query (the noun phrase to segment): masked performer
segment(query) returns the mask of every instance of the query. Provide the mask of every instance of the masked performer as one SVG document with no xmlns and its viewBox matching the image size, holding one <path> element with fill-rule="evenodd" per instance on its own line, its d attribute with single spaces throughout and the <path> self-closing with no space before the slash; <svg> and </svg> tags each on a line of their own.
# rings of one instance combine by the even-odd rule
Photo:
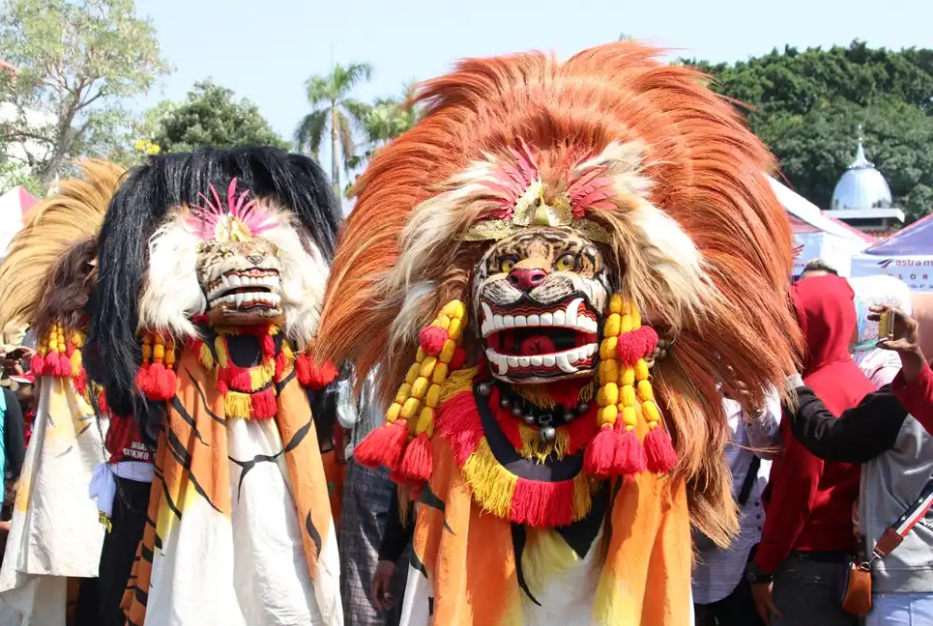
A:
<svg viewBox="0 0 933 626">
<path fill-rule="evenodd" d="M 100 275 L 88 341 L 88 376 L 103 386 L 112 411 L 135 416 L 144 436 L 158 437 L 155 470 L 145 531 L 124 600 L 129 623 L 150 626 L 340 625 L 337 552 L 325 478 L 305 386 L 320 388 L 337 374 L 332 366 L 318 368 L 302 352 L 315 334 L 338 222 L 338 209 L 322 171 L 311 159 L 273 149 L 213 150 L 154 157 L 130 175 L 116 196 L 100 237 Z"/>
<path fill-rule="evenodd" d="M 721 544 L 737 526 L 722 452 L 729 433 L 716 381 L 731 389 L 730 366 L 760 407 L 766 386 L 782 387 L 799 342 L 785 289 L 792 258 L 788 223 L 762 172 L 775 164 L 731 107 L 705 88 L 702 76 L 687 68 L 663 64 L 634 42 L 589 49 L 562 63 L 539 53 L 462 62 L 454 72 L 424 84 L 419 95 L 428 112 L 417 126 L 378 153 L 362 177 L 331 276 L 317 348 L 335 360 L 351 359 L 363 377 L 379 363 L 387 424 L 375 430 L 353 453 L 360 463 L 386 466 L 420 498 L 403 624 L 535 624 L 681 626 L 690 623 L 690 522 Z M 660 337 L 674 344 L 667 358 L 650 370 Z"/>
<path fill-rule="evenodd" d="M 28 322 L 37 332 L 40 342 L 30 370 L 36 376 L 38 405 L 23 470 L 17 488 L 11 531 L 0 576 L 0 618 L 17 614 L 23 625 L 65 626 L 68 578 L 96 579 L 104 534 L 95 502 L 87 496 L 94 468 L 105 459 L 103 437 L 106 421 L 97 426 L 82 363 L 82 351 L 87 322 L 87 305 L 95 273 L 96 239 L 111 197 L 119 182 L 124 170 L 106 162 L 94 161 L 82 164 L 83 178 L 63 181 L 58 192 L 36 205 L 26 226 L 12 240 L 10 251 L 0 269 L 0 327 L 12 321 Z"/>
</svg>

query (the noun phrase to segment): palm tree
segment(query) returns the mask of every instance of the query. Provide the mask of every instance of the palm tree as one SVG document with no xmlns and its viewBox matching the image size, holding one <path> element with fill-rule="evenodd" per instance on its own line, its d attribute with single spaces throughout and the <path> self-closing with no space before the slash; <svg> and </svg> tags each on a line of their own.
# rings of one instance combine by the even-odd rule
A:
<svg viewBox="0 0 933 626">
<path fill-rule="evenodd" d="M 358 165 L 367 160 L 379 149 L 414 126 L 419 120 L 421 116 L 421 108 L 409 104 L 414 94 L 416 84 L 412 82 L 403 86 L 403 92 L 400 98 L 393 97 L 376 99 L 362 118 L 362 125 L 367 137 L 367 148 L 362 155 L 354 157 L 354 165 Z"/>
<path fill-rule="evenodd" d="M 335 189 L 340 189 L 340 179 L 341 157 L 344 169 L 354 156 L 353 127 L 362 125 L 370 107 L 349 97 L 350 93 L 357 84 L 370 78 L 372 70 L 371 65 L 363 63 L 344 66 L 337 64 L 327 76 L 313 75 L 306 81 L 307 97 L 313 111 L 302 119 L 295 132 L 296 150 L 307 149 L 316 159 L 326 132 L 330 131 L 332 159 L 332 179 Z"/>
</svg>

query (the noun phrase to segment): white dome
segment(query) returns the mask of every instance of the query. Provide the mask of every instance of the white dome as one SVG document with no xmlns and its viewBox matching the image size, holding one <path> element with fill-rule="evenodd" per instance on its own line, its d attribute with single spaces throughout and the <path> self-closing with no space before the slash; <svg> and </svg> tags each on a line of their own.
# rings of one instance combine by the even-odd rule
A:
<svg viewBox="0 0 933 626">
<path fill-rule="evenodd" d="M 855 159 L 837 183 L 833 194 L 831 210 L 890 208 L 892 204 L 892 197 L 890 189 L 885 178 L 866 157 L 860 136 L 858 143 L 857 151 Z"/>
</svg>

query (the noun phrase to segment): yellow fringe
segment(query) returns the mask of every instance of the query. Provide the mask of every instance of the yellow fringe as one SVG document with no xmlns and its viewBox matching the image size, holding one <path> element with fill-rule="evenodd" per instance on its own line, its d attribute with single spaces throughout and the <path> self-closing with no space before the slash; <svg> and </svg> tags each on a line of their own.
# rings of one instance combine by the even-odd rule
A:
<svg viewBox="0 0 933 626">
<path fill-rule="evenodd" d="M 581 471 L 574 479 L 574 520 L 577 521 L 584 518 L 591 511 L 592 505 L 592 493 L 600 486 Z"/>
<path fill-rule="evenodd" d="M 219 333 L 215 339 L 215 350 L 217 357 L 217 362 L 221 368 L 227 368 L 229 357 L 226 348 L 226 343 L 222 335 Z"/>
<path fill-rule="evenodd" d="M 208 345 L 202 342 L 199 353 L 199 362 L 206 370 L 213 370 L 215 364 L 213 354 Z"/>
<path fill-rule="evenodd" d="M 524 424 L 519 424 L 519 431 L 523 445 L 520 454 L 527 459 L 534 459 L 537 463 L 542 464 L 550 457 L 560 459 L 564 457 L 570 443 L 570 435 L 564 428 L 556 429 L 557 435 L 554 442 L 546 442 L 541 439 L 538 430 L 529 427 Z"/>
<path fill-rule="evenodd" d="M 274 359 L 267 359 L 266 361 L 250 370 L 251 384 L 251 391 L 257 391 L 263 388 L 272 382 L 275 371 L 275 363 Z"/>
<path fill-rule="evenodd" d="M 518 385 L 513 388 L 519 395 L 527 401 L 539 407 L 546 409 L 553 409 L 557 404 L 549 392 L 546 385 Z M 593 398 L 594 394 L 595 384 L 592 382 L 581 388 L 578 397 L 578 401 L 585 402 L 590 402 Z"/>
<path fill-rule="evenodd" d="M 235 418 L 250 419 L 251 402 L 249 394 L 228 390 L 224 397 L 224 415 L 226 419 Z"/>
<path fill-rule="evenodd" d="M 440 399 L 440 404 L 442 404 L 458 393 L 471 390 L 474 379 L 477 373 L 478 367 L 470 367 L 453 372 L 441 388 Z"/>
<path fill-rule="evenodd" d="M 72 371 L 72 376 L 77 376 L 80 374 L 82 367 L 82 355 L 80 347 L 75 347 L 75 348 L 71 355 L 70 360 Z"/>
<path fill-rule="evenodd" d="M 471 487 L 476 501 L 488 512 L 508 520 L 511 516 L 511 505 L 517 481 L 517 477 L 500 465 L 493 454 L 484 436 L 480 441 L 476 450 L 467 460 L 463 467 L 464 476 Z"/>
</svg>

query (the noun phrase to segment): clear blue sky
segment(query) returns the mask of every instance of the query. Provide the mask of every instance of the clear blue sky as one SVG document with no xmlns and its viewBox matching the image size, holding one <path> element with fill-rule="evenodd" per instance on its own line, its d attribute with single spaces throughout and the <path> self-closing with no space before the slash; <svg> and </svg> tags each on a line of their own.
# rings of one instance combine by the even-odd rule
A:
<svg viewBox="0 0 933 626">
<path fill-rule="evenodd" d="M 873 46 L 933 48 L 933 0 L 779 0 L 767 2 L 728 0 L 473 0 L 458 2 L 447 0 L 358 0 L 354 2 L 306 0 L 137 0 L 138 12 L 153 19 L 164 55 L 177 68 L 142 104 L 152 104 L 164 98 L 182 99 L 195 81 L 209 77 L 256 103 L 276 130 L 290 140 L 298 120 L 307 110 L 303 85 L 309 75 L 328 72 L 332 62 L 370 62 L 374 67 L 373 79 L 355 94 L 361 99 L 397 94 L 405 81 L 430 78 L 446 71 L 458 58 L 499 54 L 533 49 L 552 50 L 563 58 L 590 46 L 615 40 L 622 33 L 678 50 L 676 54 L 720 61 L 733 61 L 768 52 L 774 47 L 846 44 L 858 37 Z"/>
</svg>

